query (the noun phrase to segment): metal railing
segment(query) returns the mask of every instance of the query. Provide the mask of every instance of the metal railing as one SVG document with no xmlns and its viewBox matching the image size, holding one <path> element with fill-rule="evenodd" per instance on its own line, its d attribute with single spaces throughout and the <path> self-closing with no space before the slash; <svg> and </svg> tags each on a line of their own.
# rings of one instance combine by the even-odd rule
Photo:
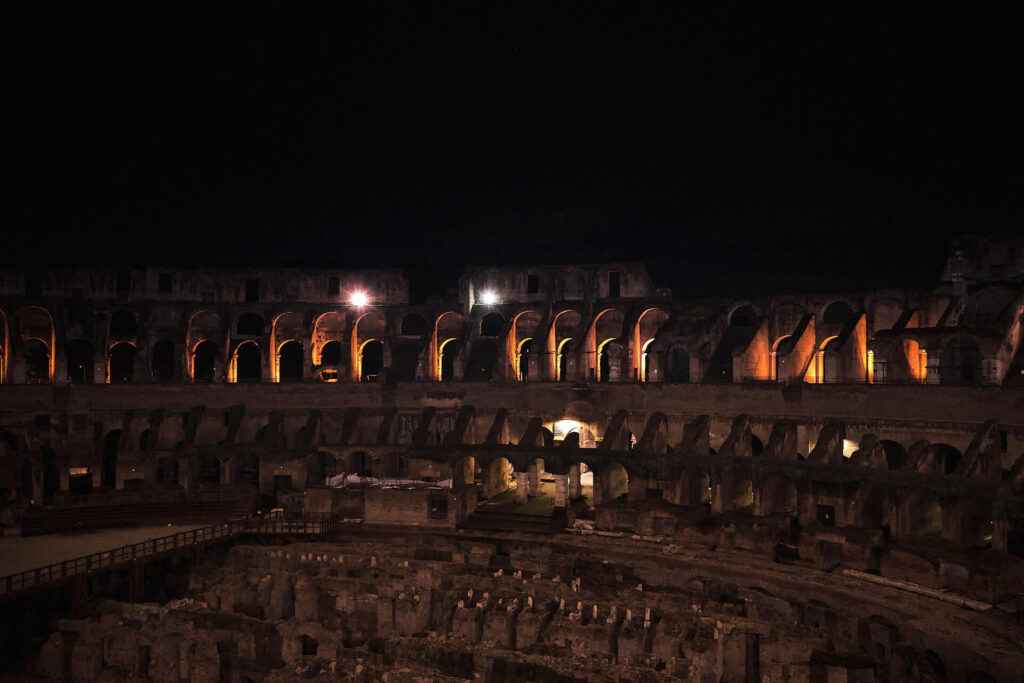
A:
<svg viewBox="0 0 1024 683">
<path fill-rule="evenodd" d="M 318 515 L 311 519 L 287 520 L 278 512 L 261 517 L 238 520 L 177 533 L 87 555 L 16 573 L 0 578 L 0 601 L 31 589 L 38 589 L 103 569 L 111 569 L 137 561 L 177 550 L 203 545 L 248 533 L 263 534 L 322 535 L 334 529 L 343 517 L 339 515 Z"/>
</svg>

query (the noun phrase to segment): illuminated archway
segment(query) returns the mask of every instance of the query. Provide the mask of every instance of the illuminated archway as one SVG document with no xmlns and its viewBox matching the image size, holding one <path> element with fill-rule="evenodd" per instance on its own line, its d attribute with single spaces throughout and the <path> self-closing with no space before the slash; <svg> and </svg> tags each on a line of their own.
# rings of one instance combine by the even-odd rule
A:
<svg viewBox="0 0 1024 683">
<path fill-rule="evenodd" d="M 441 343 L 438 354 L 438 378 L 442 381 L 450 381 L 454 379 L 454 362 L 456 351 L 456 341 L 453 337 Z"/>
<path fill-rule="evenodd" d="M 564 381 L 567 379 L 568 363 L 569 356 L 568 352 L 569 346 L 572 342 L 572 338 L 564 338 L 559 344 L 557 351 L 557 363 L 556 367 L 557 371 L 557 381 Z"/>
<path fill-rule="evenodd" d="M 191 363 L 194 383 L 209 383 L 213 381 L 214 377 L 217 353 L 217 345 L 211 341 L 200 341 L 195 346 L 191 355 Z"/>
<path fill-rule="evenodd" d="M 232 358 L 229 381 L 243 383 L 259 383 L 262 379 L 262 353 L 258 345 L 252 341 L 245 341 L 237 347 Z"/>
<path fill-rule="evenodd" d="M 374 381 L 382 371 L 384 362 L 383 348 L 383 344 L 380 340 L 374 339 L 370 339 L 363 343 L 360 349 L 359 358 L 359 369 L 360 377 L 359 381 L 363 382 Z"/>
<path fill-rule="evenodd" d="M 639 317 L 633 329 L 632 350 L 632 372 L 639 381 L 646 382 L 651 380 L 651 374 L 650 369 L 652 365 L 658 370 L 658 365 L 650 362 L 652 358 L 648 354 L 653 352 L 651 345 L 657 335 L 669 318 L 668 312 L 660 308 L 651 308 L 644 311 Z M 660 381 L 661 377 L 654 376 L 656 380 Z"/>
<path fill-rule="evenodd" d="M 355 320 L 351 336 L 350 354 L 351 380 L 357 382 L 366 381 L 366 377 L 375 377 L 381 373 L 384 365 L 384 356 L 383 341 L 386 337 L 387 327 L 387 322 L 381 313 L 375 310 L 371 310 L 364 313 Z M 370 341 L 376 341 L 378 345 L 367 347 Z M 371 355 L 363 362 L 367 349 Z M 379 366 L 377 360 L 377 354 L 379 350 Z"/>
<path fill-rule="evenodd" d="M 431 379 L 438 381 L 451 380 L 455 378 L 455 362 L 464 332 L 464 325 L 463 318 L 460 314 L 449 311 L 439 316 L 435 322 L 431 343 L 430 353 L 432 362 L 430 367 Z"/>
<path fill-rule="evenodd" d="M 304 357 L 302 344 L 295 340 L 290 340 L 279 346 L 278 353 L 278 380 L 281 382 L 301 382 L 303 379 L 303 367 Z"/>
<path fill-rule="evenodd" d="M 577 311 L 569 309 L 561 311 L 555 316 L 551 325 L 548 330 L 544 353 L 545 364 L 544 371 L 545 378 L 558 381 L 564 381 L 569 378 L 570 373 L 575 372 L 576 364 L 570 361 L 569 357 L 574 345 L 571 341 L 577 334 L 582 318 L 581 314 Z"/>
<path fill-rule="evenodd" d="M 516 361 L 515 365 L 519 381 L 527 381 L 530 379 L 529 374 L 529 362 L 533 349 L 533 341 L 530 337 L 522 340 L 518 346 L 516 354 Z"/>
<path fill-rule="evenodd" d="M 609 355 L 613 348 L 608 348 L 608 343 L 619 339 L 623 334 L 624 314 L 616 309 L 606 309 L 597 314 L 588 331 L 585 348 L 588 365 L 588 376 L 599 381 L 607 381 L 612 373 L 612 360 Z"/>
<path fill-rule="evenodd" d="M 26 376 L 25 381 L 30 384 L 46 384 L 53 380 L 54 372 L 54 350 L 56 342 L 54 321 L 49 311 L 37 306 L 30 306 L 19 310 L 17 316 L 23 344 Z"/>
</svg>

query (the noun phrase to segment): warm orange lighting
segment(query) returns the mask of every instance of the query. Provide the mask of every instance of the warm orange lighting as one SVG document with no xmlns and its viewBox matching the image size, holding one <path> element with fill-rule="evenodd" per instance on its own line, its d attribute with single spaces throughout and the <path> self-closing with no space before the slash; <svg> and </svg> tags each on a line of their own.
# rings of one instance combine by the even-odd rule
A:
<svg viewBox="0 0 1024 683">
<path fill-rule="evenodd" d="M 874 383 L 874 351 L 870 349 L 867 353 L 867 377 L 868 383 Z"/>
<path fill-rule="evenodd" d="M 361 291 L 356 291 L 351 294 L 349 300 L 351 305 L 358 307 L 365 307 L 368 303 L 368 297 L 366 293 Z"/>
</svg>

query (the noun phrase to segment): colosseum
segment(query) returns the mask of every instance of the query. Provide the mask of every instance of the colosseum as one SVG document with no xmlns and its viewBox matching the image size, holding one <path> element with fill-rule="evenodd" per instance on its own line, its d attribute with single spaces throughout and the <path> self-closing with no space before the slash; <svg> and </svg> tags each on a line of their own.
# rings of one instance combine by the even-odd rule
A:
<svg viewBox="0 0 1024 683">
<path fill-rule="evenodd" d="M 281 681 L 298 679 L 373 681 L 1024 681 L 1024 237 L 994 233 L 961 238 L 931 287 L 697 300 L 657 287 L 640 263 L 467 268 L 455 289 L 418 301 L 401 270 L 99 268 L 25 268 L 0 271 L 0 606 L 4 619 L 2 667 L 21 680 Z"/>
</svg>

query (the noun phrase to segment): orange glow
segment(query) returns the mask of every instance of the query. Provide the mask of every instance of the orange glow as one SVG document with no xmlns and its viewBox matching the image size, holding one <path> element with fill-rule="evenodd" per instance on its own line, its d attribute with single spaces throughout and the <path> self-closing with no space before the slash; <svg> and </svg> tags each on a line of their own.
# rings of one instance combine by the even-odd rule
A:
<svg viewBox="0 0 1024 683">
<path fill-rule="evenodd" d="M 867 353 L 867 360 L 866 364 L 867 368 L 867 377 L 868 383 L 874 383 L 874 355 L 875 355 L 873 350 L 869 350 Z"/>
</svg>

